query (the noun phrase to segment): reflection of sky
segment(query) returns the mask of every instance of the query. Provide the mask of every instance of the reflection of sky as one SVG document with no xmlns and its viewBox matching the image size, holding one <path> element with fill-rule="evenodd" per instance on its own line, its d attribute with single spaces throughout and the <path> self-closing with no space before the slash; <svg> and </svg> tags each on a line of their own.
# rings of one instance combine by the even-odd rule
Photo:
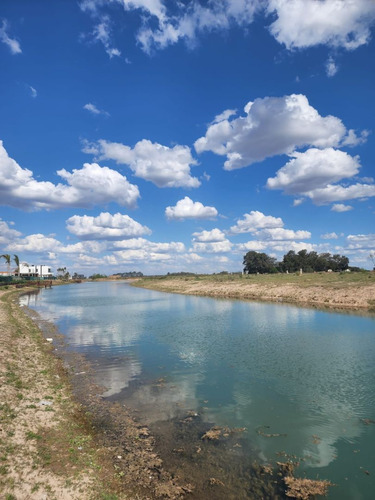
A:
<svg viewBox="0 0 375 500">
<path fill-rule="evenodd" d="M 102 394 L 103 397 L 109 397 L 119 393 L 124 389 L 128 387 L 131 381 L 141 374 L 142 369 L 140 363 L 130 358 L 126 358 L 124 359 L 115 359 L 106 363 L 101 363 L 97 368 L 95 372 L 95 377 L 98 384 L 99 384 L 106 389 Z"/>
<path fill-rule="evenodd" d="M 119 283 L 97 283 L 43 291 L 35 299 L 35 306 L 42 315 L 56 320 L 70 343 L 88 350 L 90 357 L 113 353 L 129 355 L 116 363 L 99 363 L 103 385 L 109 389 L 107 395 L 117 394 L 138 376 L 156 379 L 160 376 L 159 365 L 164 365 L 164 371 L 174 380 L 157 387 L 151 383 L 143 385 L 132 394 L 132 402 L 148 411 L 150 419 L 165 419 L 175 415 L 180 406 L 196 410 L 207 399 L 204 418 L 224 424 L 247 427 L 251 438 L 256 438 L 266 457 L 286 448 L 304 456 L 311 466 L 325 466 L 334 460 L 339 440 L 358 440 L 365 429 L 359 418 L 375 418 L 373 396 L 375 385 L 375 321 L 370 318 L 322 312 L 291 306 L 209 299 L 161 293 L 133 288 Z M 288 433 L 287 439 L 267 439 L 256 434 L 256 429 L 269 424 L 268 433 Z"/>
</svg>

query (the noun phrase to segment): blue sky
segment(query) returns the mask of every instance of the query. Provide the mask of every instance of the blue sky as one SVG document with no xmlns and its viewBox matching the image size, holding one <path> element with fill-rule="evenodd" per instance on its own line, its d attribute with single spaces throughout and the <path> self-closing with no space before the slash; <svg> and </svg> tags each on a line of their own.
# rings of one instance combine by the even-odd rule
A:
<svg viewBox="0 0 375 500">
<path fill-rule="evenodd" d="M 243 255 L 251 249 L 280 258 L 290 249 L 347 254 L 351 265 L 372 268 L 369 253 L 375 249 L 375 196 L 374 163 L 375 69 L 374 46 L 375 3 L 371 0 L 245 0 L 202 1 L 122 0 L 2 0 L 0 7 L 0 253 L 17 254 L 24 262 L 68 268 L 70 272 L 107 273 L 139 270 L 145 273 L 241 271 Z M 7 270 L 2 260 L 0 270 Z"/>
</svg>

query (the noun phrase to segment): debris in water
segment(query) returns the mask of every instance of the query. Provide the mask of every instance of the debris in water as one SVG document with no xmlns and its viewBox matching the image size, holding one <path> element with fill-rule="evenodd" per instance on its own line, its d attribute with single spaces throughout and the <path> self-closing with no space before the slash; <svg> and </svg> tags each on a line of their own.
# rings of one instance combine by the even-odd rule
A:
<svg viewBox="0 0 375 500">
<path fill-rule="evenodd" d="M 328 481 L 322 480 L 301 479 L 289 476 L 284 477 L 284 481 L 287 487 L 286 496 L 297 499 L 306 500 L 317 495 L 326 496 L 328 489 L 333 484 Z"/>
<path fill-rule="evenodd" d="M 214 486 L 215 485 L 221 486 L 225 486 L 223 482 L 218 479 L 214 478 L 210 478 L 209 481 L 210 485 Z"/>
<path fill-rule="evenodd" d="M 287 434 L 285 433 L 266 433 L 261 429 L 268 428 L 270 427 L 268 426 L 263 426 L 259 428 L 258 427 L 257 434 L 263 437 L 269 438 L 278 437 L 287 437 Z"/>
<path fill-rule="evenodd" d="M 366 425 L 375 424 L 375 420 L 367 418 L 361 418 L 361 421 Z"/>
<path fill-rule="evenodd" d="M 313 439 L 313 443 L 316 444 L 320 444 L 321 442 L 321 437 L 320 439 L 317 435 L 313 435 L 312 437 Z"/>
</svg>

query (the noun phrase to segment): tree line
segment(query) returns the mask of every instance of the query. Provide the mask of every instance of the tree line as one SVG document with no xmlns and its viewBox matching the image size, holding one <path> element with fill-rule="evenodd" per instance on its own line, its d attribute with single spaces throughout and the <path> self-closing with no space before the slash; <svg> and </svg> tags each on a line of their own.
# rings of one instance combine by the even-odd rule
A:
<svg viewBox="0 0 375 500">
<path fill-rule="evenodd" d="M 292 250 L 285 254 L 282 261 L 278 261 L 274 258 L 264 253 L 253 251 L 249 251 L 243 258 L 244 272 L 250 274 L 264 273 L 295 272 L 302 270 L 304 272 L 318 272 L 331 270 L 334 271 L 344 271 L 349 269 L 349 259 L 345 256 L 337 254 L 324 253 L 318 254 L 316 251 L 308 252 L 305 248 L 297 253 Z"/>
</svg>

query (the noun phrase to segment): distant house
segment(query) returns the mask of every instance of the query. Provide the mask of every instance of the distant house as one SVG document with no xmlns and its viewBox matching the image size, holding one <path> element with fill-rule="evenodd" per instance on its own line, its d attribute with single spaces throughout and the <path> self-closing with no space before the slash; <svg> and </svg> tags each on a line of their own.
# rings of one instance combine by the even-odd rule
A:
<svg viewBox="0 0 375 500">
<path fill-rule="evenodd" d="M 28 278 L 51 279 L 53 276 L 52 271 L 50 267 L 45 265 L 29 265 L 24 263 L 19 265 L 19 269 L 18 276 L 21 278 Z"/>
</svg>

